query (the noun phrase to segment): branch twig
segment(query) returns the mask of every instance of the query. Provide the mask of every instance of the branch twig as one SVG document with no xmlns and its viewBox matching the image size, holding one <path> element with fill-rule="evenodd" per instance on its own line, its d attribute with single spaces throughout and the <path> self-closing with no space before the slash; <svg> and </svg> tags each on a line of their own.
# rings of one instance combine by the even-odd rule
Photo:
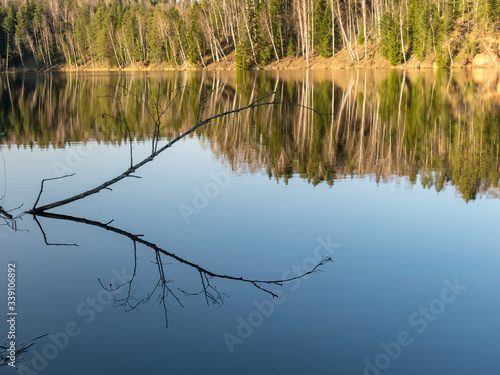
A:
<svg viewBox="0 0 500 375">
<path fill-rule="evenodd" d="M 74 174 L 75 173 L 68 175 L 66 175 L 62 176 L 53 178 L 43 179 L 41 183 L 41 187 L 36 201 L 32 209 L 33 213 L 37 210 L 36 206 L 38 203 L 42 194 L 44 185 L 44 182 L 54 180 L 61 179 L 73 176 Z"/>
</svg>

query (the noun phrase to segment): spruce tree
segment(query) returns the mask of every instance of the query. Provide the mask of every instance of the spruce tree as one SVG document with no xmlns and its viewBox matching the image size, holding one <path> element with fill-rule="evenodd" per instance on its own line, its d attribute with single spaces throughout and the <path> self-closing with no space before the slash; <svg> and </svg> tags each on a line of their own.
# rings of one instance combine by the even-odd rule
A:
<svg viewBox="0 0 500 375">
<path fill-rule="evenodd" d="M 16 23 L 15 11 L 12 3 L 9 3 L 6 8 L 5 15 L 2 22 L 2 28 L 5 33 L 4 39 L 6 40 L 5 51 L 1 51 L 3 56 L 5 56 L 6 62 L 6 68 L 10 67 L 9 66 L 9 62 L 11 58 L 12 54 L 12 44 L 13 36 L 15 32 L 15 21 Z"/>
<path fill-rule="evenodd" d="M 399 25 L 395 21 L 393 17 L 389 12 L 385 12 L 382 16 L 380 22 L 380 34 L 381 32 L 380 40 L 379 49 L 382 56 L 390 61 L 391 65 L 397 65 L 402 61 L 403 57 L 402 52 L 400 46 L 399 29 Z"/>
<path fill-rule="evenodd" d="M 329 9 L 325 0 L 318 0 L 315 5 L 314 19 L 315 37 L 315 46 L 320 56 L 325 57 L 331 57 L 333 53 L 332 48 L 332 26 L 331 13 Z"/>
</svg>

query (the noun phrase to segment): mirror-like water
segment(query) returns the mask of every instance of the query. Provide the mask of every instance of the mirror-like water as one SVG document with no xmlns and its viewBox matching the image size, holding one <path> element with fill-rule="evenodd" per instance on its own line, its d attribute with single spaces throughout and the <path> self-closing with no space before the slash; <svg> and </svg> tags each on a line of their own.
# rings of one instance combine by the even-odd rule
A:
<svg viewBox="0 0 500 375">
<path fill-rule="evenodd" d="M 33 75 L 0 77 L 0 132 L 7 132 L 2 139 L 0 197 L 2 206 L 0 300 L 7 301 L 7 263 L 16 262 L 17 344 L 50 332 L 15 358 L 19 373 L 76 374 L 256 374 L 472 374 L 480 367 L 486 374 L 495 374 L 498 349 L 498 242 L 500 115 L 500 77 L 496 71 L 373 71 L 181 73 L 137 75 Z M 243 107 L 271 93 L 262 102 L 273 100 L 289 104 L 265 105 L 209 122 L 133 174 L 143 178 L 126 178 L 108 190 L 53 210 L 58 216 L 13 218 L 35 205 L 42 180 L 75 173 L 73 177 L 46 181 L 39 206 L 77 194 L 124 172 L 130 165 L 130 148 L 135 163 L 150 155 L 155 128 L 148 111 L 153 103 L 170 104 L 160 128 L 160 146 L 193 126 L 197 119 Z M 261 282 L 298 277 L 320 264 L 315 273 L 282 284 Z M 5 322 L 0 335 L 7 336 L 9 326 Z M 210 94 L 200 107 L 200 95 Z M 0 371 L 13 372 L 6 365 Z"/>
</svg>

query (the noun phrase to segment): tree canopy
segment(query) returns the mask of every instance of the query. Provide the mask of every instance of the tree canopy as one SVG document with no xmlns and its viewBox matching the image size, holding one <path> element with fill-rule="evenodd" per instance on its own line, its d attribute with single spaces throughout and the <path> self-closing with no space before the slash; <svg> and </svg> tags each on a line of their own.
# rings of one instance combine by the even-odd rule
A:
<svg viewBox="0 0 500 375">
<path fill-rule="evenodd" d="M 74 68 L 104 66 L 124 68 L 141 64 L 165 63 L 173 67 L 186 66 L 204 66 L 212 62 L 227 62 L 233 57 L 239 68 L 258 67 L 290 56 L 302 58 L 308 63 L 313 55 L 333 57 L 338 50 L 347 49 L 352 60 L 359 61 L 367 58 L 367 44 L 378 46 L 381 55 L 395 65 L 414 55 L 421 61 L 431 54 L 440 66 L 450 66 L 455 61 L 468 61 L 484 44 L 483 39 L 494 32 L 500 16 L 497 0 L 466 1 L 448 0 L 322 0 L 210 0 L 175 2 L 159 0 L 143 1 L 100 0 L 96 1 L 64 0 L 37 0 L 17 1 L 11 0 L 0 6 L 0 55 L 5 69 L 13 65 L 25 67 L 26 60 L 34 61 L 36 66 L 51 67 L 60 62 L 67 63 Z"/>
</svg>

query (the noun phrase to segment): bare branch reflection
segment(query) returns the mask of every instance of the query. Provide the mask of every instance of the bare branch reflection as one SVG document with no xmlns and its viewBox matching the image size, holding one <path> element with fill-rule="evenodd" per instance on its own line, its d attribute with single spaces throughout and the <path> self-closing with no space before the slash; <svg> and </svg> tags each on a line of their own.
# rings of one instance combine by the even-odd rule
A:
<svg viewBox="0 0 500 375">
<path fill-rule="evenodd" d="M 105 286 L 99 279 L 102 288 L 110 292 L 115 292 L 126 287 L 127 295 L 123 298 L 113 297 L 114 306 L 126 306 L 128 312 L 137 309 L 142 305 L 148 302 L 157 294 L 158 302 L 164 310 L 166 327 L 168 327 L 168 319 L 167 298 L 172 297 L 179 306 L 184 307 L 177 292 L 185 296 L 203 296 L 208 305 L 224 305 L 224 300 L 227 295 L 219 290 L 213 281 L 217 279 L 224 279 L 249 284 L 275 298 L 279 297 L 271 288 L 271 286 L 282 286 L 287 283 L 318 272 L 323 265 L 333 260 L 325 255 L 311 270 L 297 276 L 283 279 L 256 279 L 213 272 L 189 260 L 183 258 L 145 239 L 140 235 L 136 235 L 105 223 L 73 216 L 44 212 L 36 216 L 53 219 L 71 221 L 101 228 L 128 238 L 132 241 L 134 250 L 134 272 L 130 279 L 123 284 Z M 149 293 L 140 297 L 136 296 L 137 289 L 134 283 L 137 273 L 137 247 L 138 243 L 155 251 L 155 261 L 158 271 L 158 281 Z M 179 287 L 173 288 L 173 280 L 168 278 L 163 265 L 167 264 L 162 258 L 167 257 L 180 263 L 197 270 L 200 277 L 201 291 L 189 292 Z"/>
<path fill-rule="evenodd" d="M 22 205 L 18 207 L 15 207 L 17 208 L 7 210 L 0 206 L 0 226 L 6 226 L 10 229 L 14 231 L 18 231 L 20 230 L 17 225 L 17 223 L 25 214 L 26 213 L 12 214 L 15 212 L 19 210 L 22 206 Z"/>
</svg>

